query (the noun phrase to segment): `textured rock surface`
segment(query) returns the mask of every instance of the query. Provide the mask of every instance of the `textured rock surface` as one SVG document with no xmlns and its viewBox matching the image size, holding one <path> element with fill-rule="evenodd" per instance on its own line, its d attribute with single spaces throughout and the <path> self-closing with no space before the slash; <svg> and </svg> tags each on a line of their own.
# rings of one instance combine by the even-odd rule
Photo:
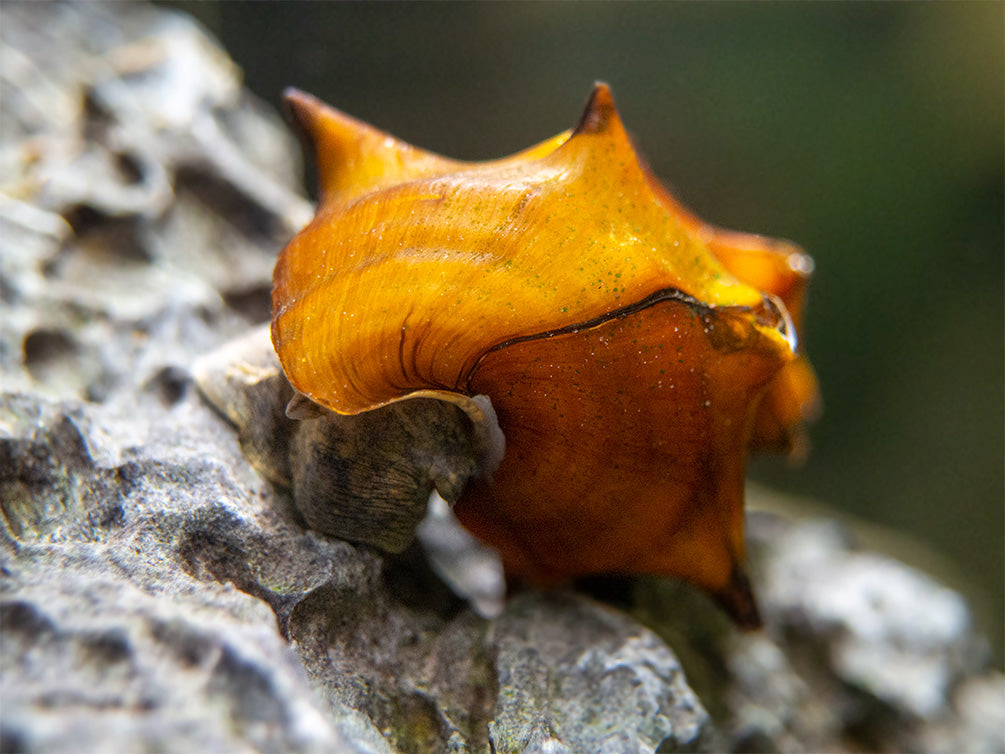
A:
<svg viewBox="0 0 1005 754">
<path fill-rule="evenodd" d="M 830 521 L 751 516 L 752 561 L 767 627 L 760 635 L 737 636 L 701 596 L 664 580 L 594 586 L 593 594 L 524 592 L 500 604 L 492 561 L 439 509 L 420 528 L 420 544 L 393 558 L 306 529 L 285 491 L 251 469 L 234 428 L 199 396 L 192 379 L 195 360 L 266 319 L 271 265 L 279 246 L 311 212 L 297 192 L 297 151 L 277 119 L 248 97 L 228 59 L 186 19 L 139 5 L 4 4 L 0 38 L 0 526 L 0 751 L 213 751 L 486 752 L 773 750 L 1002 751 L 1005 683 L 985 668 L 986 654 L 960 597 L 896 561 L 856 548 L 848 532 Z"/>
</svg>

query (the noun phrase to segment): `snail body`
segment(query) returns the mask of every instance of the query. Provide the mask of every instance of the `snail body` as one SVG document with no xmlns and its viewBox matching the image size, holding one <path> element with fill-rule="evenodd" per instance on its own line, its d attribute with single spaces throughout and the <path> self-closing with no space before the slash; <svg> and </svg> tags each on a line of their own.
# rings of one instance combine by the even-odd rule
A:
<svg viewBox="0 0 1005 754">
<path fill-rule="evenodd" d="M 480 454 L 456 500 L 455 514 L 472 532 L 499 550 L 508 573 L 543 585 L 602 572 L 668 574 L 694 582 L 715 596 L 740 625 L 757 625 L 757 610 L 743 571 L 743 480 L 746 454 L 751 447 L 799 451 L 804 443 L 802 425 L 816 401 L 816 382 L 796 340 L 802 299 L 811 264 L 796 246 L 708 226 L 681 207 L 638 159 L 606 86 L 598 84 L 577 127 L 509 158 L 483 163 L 456 162 L 412 147 L 295 91 L 286 97 L 295 120 L 317 152 L 321 186 L 316 218 L 281 252 L 274 274 L 272 340 L 288 381 L 304 399 L 338 415 L 359 415 L 423 397 L 459 406 L 477 433 L 492 434 L 483 395 L 490 400 L 506 443 L 475 442 Z"/>
<path fill-rule="evenodd" d="M 356 415 L 338 415 L 298 396 L 287 381 L 270 342 L 267 324 L 199 358 L 192 367 L 201 395 L 236 427 L 242 450 L 253 467 L 272 484 L 290 490 L 297 510 L 309 528 L 391 553 L 400 553 L 412 542 L 433 489 L 448 503 L 454 503 L 470 478 L 497 462 L 503 451 L 491 406 L 484 398 L 472 401 L 482 414 L 477 425 L 456 405 L 431 398 L 408 400 Z"/>
</svg>

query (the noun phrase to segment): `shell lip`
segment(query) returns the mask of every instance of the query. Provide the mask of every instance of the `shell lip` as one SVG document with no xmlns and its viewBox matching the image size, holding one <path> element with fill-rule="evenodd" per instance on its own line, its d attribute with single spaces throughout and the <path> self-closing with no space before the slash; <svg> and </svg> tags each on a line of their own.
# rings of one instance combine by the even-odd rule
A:
<svg viewBox="0 0 1005 754">
<path fill-rule="evenodd" d="M 774 327 L 785 340 L 793 354 L 798 352 L 799 346 L 798 331 L 787 307 L 779 296 L 768 293 L 763 293 L 764 305 L 758 310 L 756 320 L 758 324 L 769 327 Z M 775 315 L 771 320 L 762 316 L 764 309 Z"/>
<path fill-rule="evenodd" d="M 469 376 L 477 371 L 483 359 L 489 354 L 521 343 L 588 331 L 611 321 L 627 317 L 667 301 L 675 301 L 686 305 L 701 316 L 712 316 L 718 311 L 729 311 L 753 315 L 753 323 L 759 330 L 773 332 L 785 343 L 791 356 L 797 353 L 797 331 L 785 304 L 779 297 L 765 293 L 760 306 L 713 306 L 677 288 L 667 287 L 658 290 L 635 302 L 586 320 L 562 327 L 511 338 L 497 343 L 484 351 L 465 372 Z M 479 415 L 480 410 L 472 401 L 473 396 L 463 388 L 467 378 L 462 378 L 455 387 L 419 387 L 395 398 L 372 405 L 367 410 L 372 410 L 395 402 L 421 397 L 430 397 L 454 403 L 467 413 L 477 425 L 484 418 Z M 293 385 L 297 392 L 287 408 L 289 418 L 310 418 L 326 410 L 344 413 L 301 385 Z"/>
<path fill-rule="evenodd" d="M 780 298 L 771 294 L 763 294 L 762 306 L 758 307 L 743 306 L 729 307 L 719 307 L 708 304 L 677 288 L 668 287 L 660 289 L 633 303 L 610 311 L 585 321 L 554 329 L 512 338 L 496 344 L 487 350 L 483 356 L 494 351 L 501 350 L 520 343 L 590 330 L 607 322 L 629 316 L 666 301 L 675 301 L 686 304 L 693 309 L 706 314 L 710 314 L 718 309 L 730 309 L 737 311 L 754 312 L 757 326 L 776 330 L 794 354 L 798 346 L 796 328 L 786 307 Z"/>
</svg>

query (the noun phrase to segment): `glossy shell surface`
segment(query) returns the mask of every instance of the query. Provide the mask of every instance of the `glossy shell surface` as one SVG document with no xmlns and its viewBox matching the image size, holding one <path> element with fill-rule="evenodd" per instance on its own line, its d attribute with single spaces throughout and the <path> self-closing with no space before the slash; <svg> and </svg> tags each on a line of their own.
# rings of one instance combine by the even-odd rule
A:
<svg viewBox="0 0 1005 754">
<path fill-rule="evenodd" d="M 294 91 L 287 95 L 292 114 L 317 153 L 321 197 L 315 218 L 281 253 L 274 276 L 272 339 L 286 375 L 297 391 L 332 411 L 353 415 L 412 397 L 437 397 L 459 404 L 478 420 L 471 395 L 490 397 L 506 440 L 505 453 L 491 476 L 470 483 L 454 507 L 463 524 L 500 551 L 509 574 L 545 584 L 601 572 L 670 574 L 689 580 L 712 592 L 741 624 L 755 624 L 756 610 L 741 568 L 744 463 L 749 447 L 801 452 L 805 444 L 802 426 L 816 404 L 816 381 L 796 339 L 811 262 L 796 246 L 708 225 L 682 207 L 638 158 L 606 86 L 598 84 L 577 127 L 509 158 L 483 163 L 457 162 L 413 147 Z"/>
</svg>

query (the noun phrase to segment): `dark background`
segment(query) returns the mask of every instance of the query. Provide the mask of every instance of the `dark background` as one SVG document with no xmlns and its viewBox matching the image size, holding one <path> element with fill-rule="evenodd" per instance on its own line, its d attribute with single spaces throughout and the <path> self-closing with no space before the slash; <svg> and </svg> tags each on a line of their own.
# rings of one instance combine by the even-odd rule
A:
<svg viewBox="0 0 1005 754">
<path fill-rule="evenodd" d="M 752 478 L 915 537 L 949 558 L 977 604 L 999 650 L 1003 607 L 1003 426 L 1003 200 L 1004 3 L 682 3 L 359 4 L 233 3 L 170 3 L 195 15 L 216 35 L 243 69 L 250 89 L 277 106 L 281 89 L 292 84 L 420 146 L 460 158 L 492 158 L 516 151 L 573 125 L 596 78 L 611 83 L 624 121 L 655 169 L 695 211 L 716 224 L 794 239 L 816 259 L 805 340 L 822 382 L 827 411 L 813 430 L 814 451 L 804 467 L 793 470 L 780 461 L 757 460 Z M 924 564 L 945 576 L 937 556 Z"/>
</svg>

